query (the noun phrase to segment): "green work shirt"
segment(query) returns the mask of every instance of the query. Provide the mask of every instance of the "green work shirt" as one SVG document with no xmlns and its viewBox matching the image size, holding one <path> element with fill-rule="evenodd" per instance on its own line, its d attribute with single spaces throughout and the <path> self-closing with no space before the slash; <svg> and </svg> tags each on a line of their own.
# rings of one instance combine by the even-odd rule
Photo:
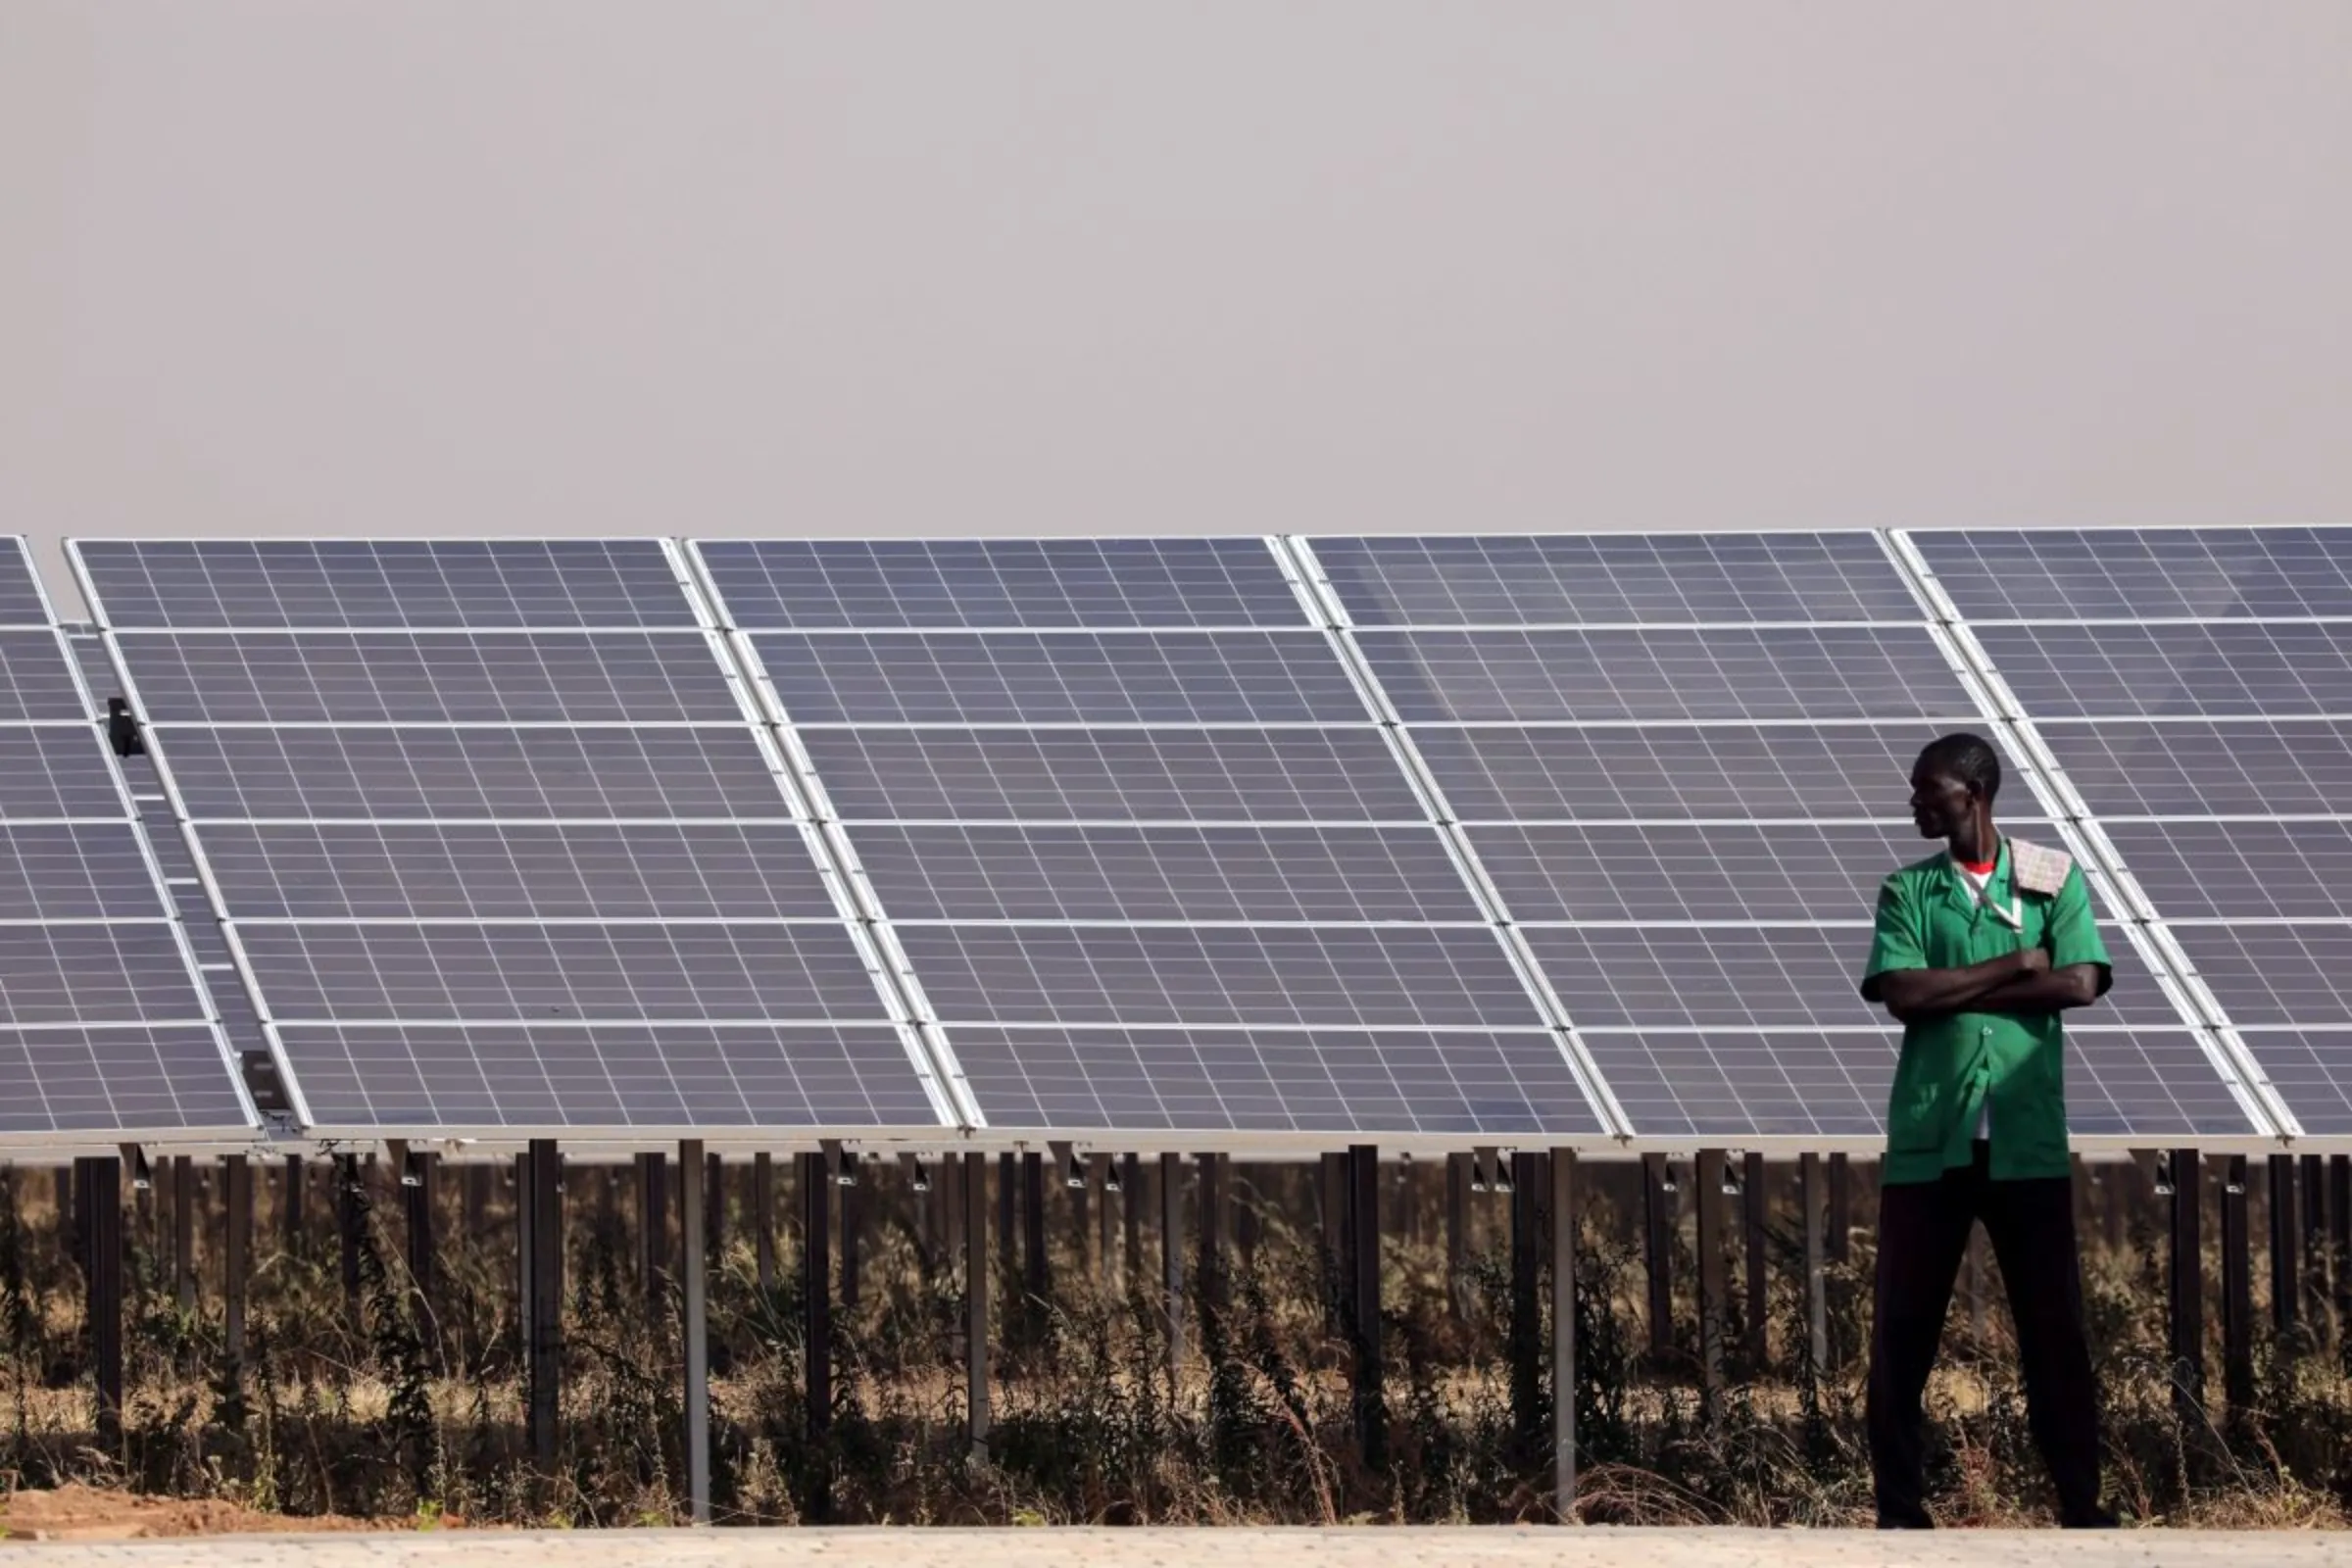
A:
<svg viewBox="0 0 2352 1568">
<path fill-rule="evenodd" d="M 1887 1115 L 1888 1145 L 1882 1180 L 1897 1184 L 1936 1180 L 1946 1168 L 1969 1165 L 1983 1107 L 1989 1095 L 1989 1175 L 1995 1179 L 2065 1176 L 2070 1168 L 2063 1083 L 2063 1026 L 2058 1011 L 2025 1013 L 1965 1011 L 1906 1025 Z M 1860 988 L 1865 1000 L 1880 1001 L 1878 977 L 1898 970 L 1960 968 L 2038 945 L 2049 954 L 2052 968 L 2087 963 L 2100 965 L 2100 994 L 2112 983 L 2110 959 L 2096 929 L 2081 868 L 2072 864 L 2055 895 L 2012 890 L 2009 844 L 2004 837 L 1982 902 L 1948 854 L 1941 853 L 1888 874 L 1879 892 L 1873 945 Z M 2009 908 L 2014 895 L 2021 928 L 2014 928 L 1985 906 Z"/>
</svg>

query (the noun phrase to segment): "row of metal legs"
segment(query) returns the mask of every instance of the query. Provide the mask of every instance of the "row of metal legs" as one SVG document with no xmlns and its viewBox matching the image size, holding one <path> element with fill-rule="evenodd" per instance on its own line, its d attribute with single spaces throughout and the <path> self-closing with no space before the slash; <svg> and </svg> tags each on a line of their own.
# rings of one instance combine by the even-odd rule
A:
<svg viewBox="0 0 2352 1568">
<path fill-rule="evenodd" d="M 1723 1382 L 1727 1334 L 1738 1334 L 1749 1367 L 1766 1364 L 1768 1237 L 1763 1158 L 1705 1151 L 1682 1168 L 1655 1153 L 1640 1162 L 1650 1347 L 1660 1362 L 1677 1355 L 1672 1272 L 1678 1193 L 1686 1180 L 1695 1191 L 1699 1375 L 1709 1389 Z M 1578 1161 L 1565 1152 L 1516 1153 L 1486 1176 L 1465 1155 L 1449 1161 L 1444 1206 L 1449 1260 L 1464 1262 L 1470 1193 L 1482 1178 L 1510 1185 L 1513 1403 L 1531 1409 L 1540 1396 L 1543 1319 L 1550 1318 L 1550 1389 L 1574 1388 L 1575 1225 Z M 2184 1405 L 2201 1401 L 2205 1375 L 2202 1186 L 2218 1177 L 2225 1391 L 2234 1406 L 2254 1399 L 2248 1157 L 2165 1152 L 2152 1170 L 2168 1241 L 2174 1378 Z M 924 1210 L 926 1245 L 959 1260 L 966 1281 L 967 1411 L 972 1447 L 985 1453 L 990 1430 L 990 1160 L 998 1162 L 995 1268 L 1038 1298 L 1046 1295 L 1045 1163 L 1040 1157 L 968 1153 L 929 1175 L 950 1189 Z M 697 1518 L 708 1515 L 710 1460 L 707 1263 L 722 1214 L 704 1146 L 686 1142 L 675 1158 L 681 1251 L 673 1272 L 664 1238 L 671 1162 L 658 1153 L 637 1159 L 643 1276 L 660 1304 L 676 1298 L 682 1317 L 690 1487 Z M 1383 1463 L 1381 1162 L 1368 1145 L 1322 1157 L 1319 1203 L 1336 1322 L 1350 1349 L 1358 1439 L 1369 1463 Z M 2352 1159 L 2277 1155 L 2267 1161 L 2272 1321 L 2290 1350 L 2311 1304 L 2352 1318 Z M 564 1216 L 559 1148 L 541 1140 L 514 1161 L 530 1446 L 543 1468 L 558 1460 Z M 66 1200 L 86 1270 L 100 1442 L 119 1444 L 122 1403 L 122 1161 L 94 1156 L 74 1161 Z M 831 1317 L 836 1287 L 832 1191 L 842 1174 L 823 1153 L 800 1154 L 808 1431 L 821 1443 L 832 1418 Z M 1807 1299 L 1803 1352 L 1812 1371 L 1831 1365 L 1826 1272 L 1847 1255 L 1851 1182 L 1843 1156 L 1804 1156 L 1796 1164 Z M 1254 1206 L 1234 1207 L 1228 1159 L 1198 1157 L 1196 1299 L 1208 1311 L 1225 1305 L 1228 1239 L 1254 1252 Z M 1114 1197 L 1121 1197 L 1127 1278 L 1143 1277 L 1141 1160 L 1101 1154 L 1057 1174 L 1100 1201 L 1098 1254 L 1108 1264 Z M 1155 1162 L 1171 1377 L 1181 1374 L 1186 1307 L 1183 1155 L 1163 1154 Z M 253 1169 L 245 1157 L 224 1161 L 226 1346 L 241 1355 L 252 1242 Z M 397 1152 L 412 1288 L 434 1298 L 434 1158 Z M 333 1165 L 346 1292 L 357 1312 L 361 1174 L 354 1155 Z M 774 1166 L 760 1155 L 752 1173 L 753 1225 L 760 1283 L 772 1289 L 777 1268 Z M 194 1184 L 182 1159 L 170 1197 L 176 1289 L 193 1301 Z M 1742 1311 L 1731 1311 L 1723 1200 L 1738 1193 L 1745 1225 Z M 1574 1495 L 1573 1399 L 1555 1399 L 1552 1458 L 1561 1496 Z M 855 1305 L 855 1186 L 843 1186 L 838 1289 Z M 295 1240 L 304 1222 L 304 1164 L 287 1162 L 281 1221 Z M 464 1171 L 466 1222 L 477 1226 L 487 1202 L 487 1170 Z M 1538 1304 L 1545 1263 L 1551 1288 L 1547 1314 Z M 2110 1242 L 2123 1210 L 2109 1202 Z"/>
</svg>

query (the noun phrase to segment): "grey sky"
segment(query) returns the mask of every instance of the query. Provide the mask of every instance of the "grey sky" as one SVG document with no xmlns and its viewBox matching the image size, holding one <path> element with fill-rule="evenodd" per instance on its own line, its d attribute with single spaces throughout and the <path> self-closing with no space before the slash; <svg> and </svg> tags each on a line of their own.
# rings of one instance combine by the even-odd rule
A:
<svg viewBox="0 0 2352 1568">
<path fill-rule="evenodd" d="M 50 542 L 69 533 L 1307 531 L 2352 519 L 2352 5 L 2340 0 L 1935 6 L 1889 0 L 1448 4 L 988 0 L 988 4 L 220 0 L 169 5 L 0 2 L 0 526 Z"/>
</svg>

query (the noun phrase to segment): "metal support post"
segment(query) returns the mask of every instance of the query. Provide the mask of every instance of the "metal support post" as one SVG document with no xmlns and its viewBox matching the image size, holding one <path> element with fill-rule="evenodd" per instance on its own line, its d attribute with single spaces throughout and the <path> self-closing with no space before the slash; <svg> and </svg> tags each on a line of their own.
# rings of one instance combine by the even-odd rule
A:
<svg viewBox="0 0 2352 1568">
<path fill-rule="evenodd" d="M 1693 1177 L 1696 1223 L 1700 1362 L 1704 1389 L 1711 1392 L 1720 1390 L 1724 1381 L 1724 1326 L 1729 1307 L 1727 1263 L 1724 1255 L 1723 1188 L 1726 1157 L 1722 1151 L 1700 1151 L 1697 1156 Z"/>
<path fill-rule="evenodd" d="M 773 1158 L 767 1152 L 755 1154 L 753 1176 L 753 1198 L 756 1258 L 760 1291 L 763 1296 L 772 1294 L 776 1285 L 776 1263 L 775 1188 Z"/>
<path fill-rule="evenodd" d="M 1649 1330 L 1649 1353 L 1654 1363 L 1664 1364 L 1675 1355 L 1675 1338 L 1672 1309 L 1673 1193 L 1668 1190 L 1666 1155 L 1652 1152 L 1642 1155 L 1644 1194 L 1644 1244 Z"/>
<path fill-rule="evenodd" d="M 1089 1159 L 1089 1177 L 1096 1194 L 1096 1219 L 1095 1259 L 1098 1282 L 1106 1285 L 1112 1277 L 1114 1217 L 1110 1189 L 1113 1156 L 1107 1153 L 1094 1153 Z"/>
<path fill-rule="evenodd" d="M 1382 1351 L 1381 1278 L 1382 1253 L 1379 1203 L 1380 1170 L 1377 1147 L 1363 1145 L 1350 1147 L 1349 1290 L 1355 1356 L 1354 1400 L 1359 1448 L 1367 1468 L 1378 1473 L 1386 1464 L 1386 1415 Z"/>
<path fill-rule="evenodd" d="M 542 1475 L 553 1476 L 558 1456 L 561 1393 L 564 1217 L 561 1154 L 554 1140 L 531 1140 L 523 1161 L 528 1183 L 518 1197 L 528 1218 L 526 1298 L 530 1307 L 529 1353 L 529 1409 L 533 1447 Z"/>
<path fill-rule="evenodd" d="M 179 1154 L 172 1160 L 173 1244 L 176 1299 L 181 1312 L 193 1312 L 197 1299 L 196 1233 L 195 1218 L 196 1181 L 192 1157 Z"/>
<path fill-rule="evenodd" d="M 1825 1252 L 1824 1175 L 1820 1154 L 1802 1154 L 1799 1159 L 1799 1188 L 1802 1210 L 1807 1309 L 1809 1376 L 1819 1377 L 1828 1369 L 1829 1359 Z"/>
<path fill-rule="evenodd" d="M 1831 1261 L 1842 1265 L 1850 1260 L 1851 1219 L 1851 1185 L 1847 1154 L 1832 1153 L 1828 1161 L 1829 1193 L 1828 1197 L 1827 1254 Z"/>
<path fill-rule="evenodd" d="M 2337 1154 L 2328 1159 L 2328 1215 L 2332 1285 L 2339 1353 L 2352 1350 L 2352 1155 Z"/>
<path fill-rule="evenodd" d="M 2171 1309 L 2171 1348 L 2177 1409 L 2184 1421 L 2197 1419 L 2204 1392 L 2204 1348 L 2201 1239 L 2201 1176 L 2199 1152 L 2193 1149 L 2173 1150 L 2169 1157 L 2172 1178 L 2170 1270 Z"/>
<path fill-rule="evenodd" d="M 1226 1167 L 1222 1155 L 1204 1154 L 1198 1157 L 1199 1208 L 1199 1253 L 1200 1291 L 1205 1323 L 1208 1314 L 1221 1310 L 1224 1304 L 1225 1265 L 1223 1224 L 1226 1212 L 1225 1196 Z"/>
<path fill-rule="evenodd" d="M 2222 1197 L 2223 1298 L 2225 1356 L 2225 1394 L 2231 1406 L 2242 1410 L 2253 1401 L 2252 1320 L 2249 1219 L 2246 1187 L 2249 1161 L 2241 1154 L 2228 1157 Z"/>
<path fill-rule="evenodd" d="M 1159 1159 L 1163 1266 L 1163 1286 L 1168 1338 L 1168 1357 L 1172 1394 L 1181 1378 L 1184 1344 L 1184 1285 L 1182 1251 L 1182 1225 L 1183 1203 L 1181 1155 L 1164 1152 Z"/>
<path fill-rule="evenodd" d="M 365 1327 L 362 1295 L 361 1245 L 365 1206 L 360 1164 L 357 1155 L 339 1155 L 334 1164 L 334 1211 L 337 1222 L 343 1297 L 347 1323 L 356 1334 Z"/>
<path fill-rule="evenodd" d="M 254 1214 L 251 1165 L 246 1155 L 224 1156 L 225 1244 L 223 1264 L 224 1348 L 232 1363 L 241 1364 L 245 1350 L 248 1291 L 248 1280 L 252 1265 L 251 1238 Z"/>
<path fill-rule="evenodd" d="M 1142 1233 L 1145 1204 L 1144 1177 L 1140 1155 L 1130 1152 L 1121 1157 L 1123 1225 L 1124 1279 L 1127 1290 L 1141 1289 L 1145 1276 Z"/>
<path fill-rule="evenodd" d="M 700 1141 L 683 1141 L 679 1149 L 682 1240 L 685 1440 L 690 1516 L 694 1524 L 707 1525 L 710 1517 L 710 1450 L 707 1288 L 708 1250 L 704 1234 L 705 1206 L 700 1189 L 709 1171 Z"/>
<path fill-rule="evenodd" d="M 1539 1199 L 1539 1155 L 1521 1151 L 1510 1155 L 1512 1183 L 1510 1198 L 1510 1304 L 1506 1340 L 1514 1465 L 1532 1465 L 1541 1443 L 1542 1420 L 1540 1294 L 1539 1265 L 1543 1244 Z"/>
<path fill-rule="evenodd" d="M 1227 1161 L 1228 1178 L 1227 1189 L 1235 1218 L 1234 1235 L 1240 1269 L 1247 1274 L 1254 1275 L 1261 1237 L 1260 1189 L 1259 1181 L 1265 1167 L 1254 1167 L 1255 1174 L 1233 1175 L 1231 1164 Z"/>
<path fill-rule="evenodd" d="M 1463 1281 L 1468 1255 L 1469 1203 L 1473 1156 L 1465 1152 L 1447 1155 L 1446 1200 L 1446 1297 L 1449 1315 L 1457 1321 L 1464 1315 Z"/>
<path fill-rule="evenodd" d="M 288 1154 L 284 1162 L 280 1210 L 282 1250 L 291 1255 L 300 1255 L 305 1250 L 305 1166 L 300 1154 Z"/>
<path fill-rule="evenodd" d="M 1048 1241 L 1045 1222 L 1045 1175 L 1043 1155 L 1034 1152 L 1025 1154 L 1021 1162 L 1024 1258 L 1024 1327 L 1033 1335 L 1039 1326 L 1051 1294 L 1048 1266 Z"/>
<path fill-rule="evenodd" d="M 1551 1386 L 1554 1515 L 1563 1523 L 1576 1521 L 1577 1469 L 1576 1445 L 1575 1301 L 1577 1218 L 1576 1156 L 1571 1150 L 1555 1149 L 1549 1155 L 1551 1233 Z"/>
<path fill-rule="evenodd" d="M 477 1161 L 465 1168 L 461 1205 L 466 1234 L 474 1238 L 482 1235 L 487 1226 L 494 1173 L 488 1164 Z"/>
<path fill-rule="evenodd" d="M 95 1375 L 96 1434 L 99 1446 L 111 1456 L 121 1456 L 124 1400 L 122 1323 L 123 1284 L 122 1260 L 122 1161 L 115 1156 L 79 1158 L 75 1212 L 80 1224 L 87 1295 L 87 1318 Z"/>
<path fill-rule="evenodd" d="M 434 1154 L 419 1152 L 408 1153 L 402 1187 L 406 1224 L 407 1261 L 412 1283 L 427 1314 L 431 1314 L 436 1298 L 436 1252 L 434 1227 L 434 1184 L 439 1161 Z"/>
<path fill-rule="evenodd" d="M 854 1311 L 860 1302 L 860 1261 L 863 1216 L 867 1200 L 867 1189 L 865 1175 L 855 1184 L 838 1188 L 840 1232 L 839 1243 L 839 1288 L 841 1304 L 845 1312 Z"/>
<path fill-rule="evenodd" d="M 1761 1378 L 1769 1360 L 1767 1251 L 1768 1198 L 1764 1155 L 1752 1152 L 1745 1153 L 1742 1186 L 1742 1207 L 1745 1237 L 1744 1279 L 1746 1301 L 1744 1353 L 1750 1378 Z"/>
<path fill-rule="evenodd" d="M 646 1298 L 649 1315 L 659 1319 L 664 1306 L 670 1284 L 668 1229 L 667 1156 L 661 1152 L 638 1154 L 639 1220 L 641 1252 L 640 1279 Z"/>
<path fill-rule="evenodd" d="M 1009 1299 L 1005 1318 L 1009 1337 L 1016 1331 L 1021 1314 L 1016 1309 L 1024 1297 L 1017 1267 L 1017 1208 L 1016 1196 L 1018 1161 L 1016 1155 L 1007 1152 L 1000 1155 L 997 1162 L 997 1201 L 998 1250 L 1002 1289 Z"/>
<path fill-rule="evenodd" d="M 2300 1160 L 2299 1181 L 2302 1226 L 2303 1303 L 2312 1322 L 2311 1339 L 2316 1347 L 2325 1331 L 2328 1281 L 2327 1250 L 2327 1186 L 2325 1157 L 2317 1154 L 2305 1154 Z"/>
<path fill-rule="evenodd" d="M 2273 1323 L 2282 1353 L 2293 1354 L 2303 1279 L 2297 1249 L 2301 1233 L 2296 1207 L 2296 1157 L 2289 1154 L 2277 1154 L 2269 1157 L 2269 1219 Z"/>
<path fill-rule="evenodd" d="M 709 1152 L 706 1156 L 703 1200 L 706 1217 L 703 1244 L 708 1262 L 714 1267 L 723 1263 L 726 1249 L 727 1188 L 724 1164 L 720 1154 Z"/>
<path fill-rule="evenodd" d="M 830 1229 L 833 1174 L 822 1152 L 802 1155 L 804 1333 L 806 1368 L 806 1421 L 808 1443 L 821 1453 L 829 1440 L 832 1400 L 831 1308 L 832 1298 Z M 812 1488 L 812 1501 L 830 1498 L 829 1482 Z M 829 1476 L 829 1464 L 820 1458 L 818 1469 Z"/>
<path fill-rule="evenodd" d="M 964 1200 L 964 1268 L 966 1292 L 967 1422 L 971 1454 L 975 1460 L 986 1461 L 990 1417 L 989 1389 L 989 1283 L 987 1222 L 987 1156 L 977 1152 L 963 1155 L 962 1194 Z"/>
</svg>

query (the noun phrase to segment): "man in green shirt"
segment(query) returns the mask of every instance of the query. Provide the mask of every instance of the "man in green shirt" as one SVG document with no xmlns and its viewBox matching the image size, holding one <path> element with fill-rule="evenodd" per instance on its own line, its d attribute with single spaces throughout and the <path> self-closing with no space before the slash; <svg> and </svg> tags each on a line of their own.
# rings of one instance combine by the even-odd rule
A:
<svg viewBox="0 0 2352 1568">
<path fill-rule="evenodd" d="M 1953 734 L 1927 746 L 1912 770 L 1911 811 L 1923 837 L 1944 839 L 1946 850 L 1886 876 L 1878 895 L 1875 937 L 1860 991 L 1905 1026 L 1887 1119 L 1867 1418 L 1881 1529 L 1925 1528 L 1921 1403 L 1972 1226 L 1984 1222 L 2008 1289 L 2026 1385 L 2030 1425 L 2057 1489 L 2062 1524 L 2084 1529 L 2115 1525 L 2101 1504 L 2097 1398 L 2085 1337 L 2064 1101 L 2062 1010 L 2093 1004 L 2111 985 L 2110 961 L 2095 927 L 2082 875 L 2063 851 L 2002 838 L 1992 820 L 2001 768 L 1992 747 L 1977 735 Z"/>
</svg>

